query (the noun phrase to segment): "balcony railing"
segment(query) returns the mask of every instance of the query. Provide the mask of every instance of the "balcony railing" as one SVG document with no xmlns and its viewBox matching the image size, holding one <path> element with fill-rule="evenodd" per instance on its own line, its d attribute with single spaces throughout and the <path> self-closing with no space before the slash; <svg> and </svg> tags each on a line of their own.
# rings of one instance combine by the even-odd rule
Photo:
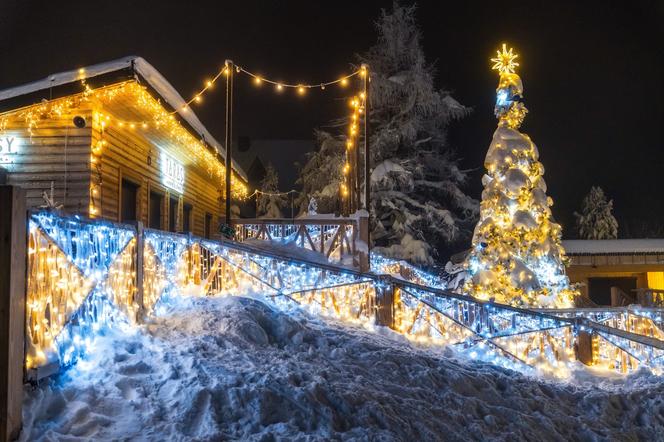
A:
<svg viewBox="0 0 664 442">
<path fill-rule="evenodd" d="M 326 261 L 351 267 L 363 271 L 369 271 L 368 246 L 368 217 L 364 216 L 356 217 L 324 217 L 293 219 L 236 219 L 232 221 L 236 231 L 236 240 L 240 242 L 250 242 L 255 245 L 274 249 L 300 247 L 307 254 L 307 258 Z"/>
<path fill-rule="evenodd" d="M 646 288 L 642 288 L 634 290 L 635 291 L 637 303 L 644 307 L 664 307 L 664 290 L 660 289 Z"/>
</svg>

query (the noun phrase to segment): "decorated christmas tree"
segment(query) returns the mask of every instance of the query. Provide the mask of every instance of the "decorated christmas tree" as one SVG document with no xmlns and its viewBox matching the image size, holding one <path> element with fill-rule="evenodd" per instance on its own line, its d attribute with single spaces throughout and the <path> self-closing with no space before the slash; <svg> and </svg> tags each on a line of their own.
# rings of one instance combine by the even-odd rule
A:
<svg viewBox="0 0 664 442">
<path fill-rule="evenodd" d="M 500 76 L 495 109 L 495 114 L 499 121 L 485 160 L 486 173 L 482 180 L 484 187 L 480 209 L 480 218 L 474 232 L 472 248 L 466 263 L 469 274 L 465 288 L 466 292 L 480 299 L 493 299 L 497 302 L 521 306 L 560 307 L 571 307 L 574 292 L 565 273 L 565 254 L 561 242 L 561 227 L 553 221 L 550 208 L 554 201 L 546 195 L 547 188 L 543 177 L 544 168 L 538 160 L 538 149 L 528 136 L 518 131 L 528 111 L 522 102 L 523 88 L 521 79 L 515 72 L 517 55 L 503 44 L 502 49 L 492 61 Z"/>
</svg>

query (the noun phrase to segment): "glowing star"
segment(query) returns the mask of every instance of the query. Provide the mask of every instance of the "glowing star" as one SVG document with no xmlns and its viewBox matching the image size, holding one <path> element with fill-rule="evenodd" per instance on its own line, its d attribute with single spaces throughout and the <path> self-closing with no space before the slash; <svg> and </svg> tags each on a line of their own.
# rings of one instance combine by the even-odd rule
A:
<svg viewBox="0 0 664 442">
<path fill-rule="evenodd" d="M 511 48 L 508 50 L 505 43 L 502 44 L 502 51 L 496 51 L 497 56 L 489 61 L 494 63 L 491 69 L 498 70 L 500 74 L 514 74 L 516 69 L 519 65 L 519 63 L 515 61 L 518 56 L 518 54 L 513 53 L 513 49 Z"/>
</svg>

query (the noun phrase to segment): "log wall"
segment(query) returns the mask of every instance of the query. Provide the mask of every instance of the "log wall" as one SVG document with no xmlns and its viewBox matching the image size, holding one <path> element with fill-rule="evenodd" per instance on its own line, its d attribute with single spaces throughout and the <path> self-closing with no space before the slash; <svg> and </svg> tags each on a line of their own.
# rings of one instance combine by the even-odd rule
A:
<svg viewBox="0 0 664 442">
<path fill-rule="evenodd" d="M 37 208 L 45 203 L 42 195 L 45 190 L 49 193 L 53 183 L 53 200 L 62 204 L 67 212 L 87 215 L 89 195 L 91 130 L 89 123 L 92 114 L 90 107 L 82 107 L 52 118 L 38 121 L 38 126 L 29 133 L 28 124 L 25 119 L 18 116 L 18 112 L 7 119 L 5 128 L 0 133 L 0 165 L 8 171 L 7 184 L 19 186 L 26 190 L 27 208 Z M 77 128 L 72 121 L 75 116 L 82 116 L 88 123 L 85 128 Z M 7 138 L 14 138 L 11 154 L 7 152 Z"/>
<path fill-rule="evenodd" d="M 123 222 L 121 218 L 122 196 L 121 188 L 123 178 L 138 186 L 137 197 L 137 219 L 149 227 L 149 200 L 150 192 L 156 192 L 162 195 L 160 228 L 164 230 L 169 230 L 168 222 L 169 206 L 173 198 L 177 200 L 177 231 L 183 230 L 183 205 L 188 203 L 192 208 L 190 224 L 192 233 L 199 236 L 204 236 L 204 223 L 206 212 L 214 217 L 210 232 L 215 232 L 222 215 L 222 182 L 192 162 L 187 164 L 187 146 L 169 146 L 168 155 L 176 159 L 184 166 L 185 172 L 184 194 L 167 187 L 163 184 L 161 164 L 165 150 L 164 143 L 153 133 L 110 124 L 103 129 L 95 124 L 92 131 L 92 145 L 96 146 L 101 140 L 105 141 L 101 149 L 99 169 L 93 167 L 91 179 L 93 183 L 99 183 L 101 194 L 101 212 L 97 216 L 114 221 Z M 112 109 L 104 108 L 104 115 L 112 114 Z"/>
<path fill-rule="evenodd" d="M 223 218 L 223 184 L 220 178 L 212 175 L 203 166 L 192 159 L 188 146 L 175 145 L 163 129 L 152 128 L 148 130 L 111 123 L 103 127 L 95 118 L 100 113 L 113 116 L 120 114 L 116 122 L 129 117 L 146 118 L 132 107 L 132 101 L 118 98 L 112 105 L 104 104 L 97 100 L 86 101 L 57 115 L 39 118 L 30 132 L 23 108 L 4 115 L 0 122 L 0 166 L 8 170 L 7 183 L 26 189 L 28 209 L 35 209 L 45 204 L 43 193 L 54 189 L 53 199 L 64 206 L 64 212 L 122 222 L 121 215 L 123 178 L 138 186 L 136 214 L 137 220 L 149 226 L 149 196 L 151 191 L 162 195 L 160 229 L 168 230 L 169 206 L 173 198 L 177 203 L 176 231 L 183 231 L 184 204 L 191 206 L 190 229 L 195 235 L 205 236 L 206 213 L 212 216 L 210 231 L 213 238 L 217 237 L 217 227 Z M 185 167 L 184 190 L 182 194 L 165 186 L 160 165 L 165 152 Z M 87 120 L 84 128 L 77 128 L 73 120 L 77 115 Z M 11 151 L 7 144 L 8 140 L 12 144 Z"/>
</svg>

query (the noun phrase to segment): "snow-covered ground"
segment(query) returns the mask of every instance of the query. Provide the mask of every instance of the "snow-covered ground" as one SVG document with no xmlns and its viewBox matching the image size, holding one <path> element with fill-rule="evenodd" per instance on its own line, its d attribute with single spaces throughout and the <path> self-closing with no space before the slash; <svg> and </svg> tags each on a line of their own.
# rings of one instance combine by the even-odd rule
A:
<svg viewBox="0 0 664 442">
<path fill-rule="evenodd" d="M 91 356 L 55 379 L 25 391 L 23 440 L 285 440 L 589 440 L 662 440 L 664 436 L 664 385 L 662 379 L 643 372 L 624 379 L 598 379 L 586 374 L 572 382 L 545 381 L 456 356 L 451 350 L 439 351 L 429 348 L 418 348 L 386 330 L 376 332 L 312 317 L 299 311 L 283 312 L 255 299 L 232 297 L 224 298 L 185 298 L 146 326 L 131 333 L 113 332 L 94 340 Z"/>
</svg>

